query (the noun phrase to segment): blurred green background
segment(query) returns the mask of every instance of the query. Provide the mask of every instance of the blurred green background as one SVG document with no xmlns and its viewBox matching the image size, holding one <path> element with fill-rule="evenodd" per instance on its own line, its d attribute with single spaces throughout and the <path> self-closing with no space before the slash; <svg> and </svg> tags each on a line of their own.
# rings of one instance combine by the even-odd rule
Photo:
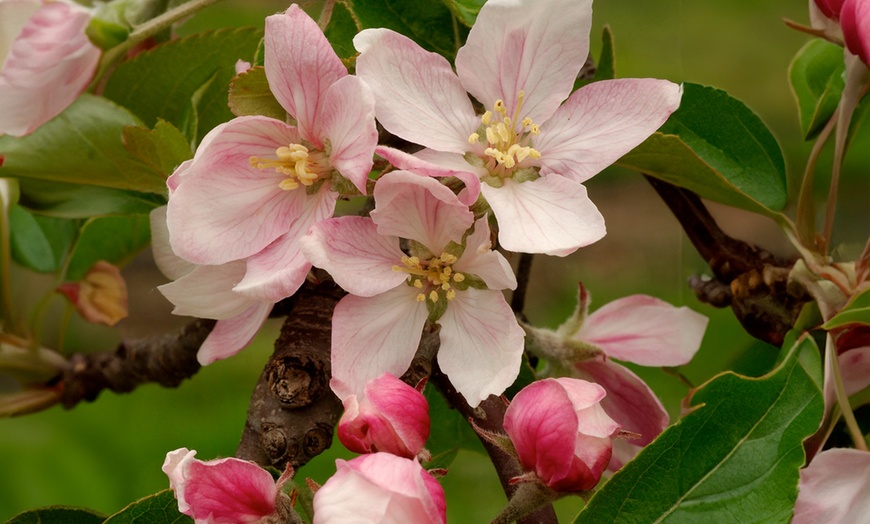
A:
<svg viewBox="0 0 870 524">
<path fill-rule="evenodd" d="M 233 455 L 242 432 L 249 395 L 261 371 L 280 325 L 273 320 L 253 345 L 237 357 L 211 365 L 174 391 L 146 385 L 127 395 L 103 394 L 95 401 L 66 412 L 60 408 L 0 422 L 0 522 L 23 510 L 54 504 L 85 506 L 110 514 L 139 498 L 169 486 L 160 468 L 166 452 L 181 447 L 196 449 L 201 459 Z M 800 139 L 796 113 L 785 74 L 792 56 L 809 38 L 785 27 L 783 17 L 806 23 L 806 0 L 658 0 L 596 0 L 591 47 L 597 57 L 602 25 L 609 24 L 615 35 L 618 77 L 657 77 L 717 86 L 746 103 L 770 126 L 783 145 L 794 189 L 809 148 Z M 602 241 L 565 259 L 540 257 L 535 260 L 526 313 L 534 323 L 555 327 L 573 310 L 578 280 L 592 292 L 594 309 L 613 299 L 633 293 L 650 293 L 678 305 L 689 305 L 712 319 L 702 347 L 695 360 L 681 371 L 696 385 L 725 368 L 759 373 L 775 354 L 775 350 L 755 342 L 741 330 L 730 311 L 699 304 L 686 284 L 688 276 L 707 271 L 671 215 L 644 180 L 636 174 L 611 168 L 588 182 L 589 193 L 607 219 L 608 235 Z M 448 496 L 448 520 L 458 523 L 489 522 L 505 502 L 490 464 L 483 456 L 463 451 L 443 481 Z M 121 325 L 126 337 L 167 330 L 173 321 L 168 314 L 169 306 L 153 287 L 163 282 L 145 255 L 125 270 L 131 285 L 131 317 Z M 185 34 L 213 27 L 262 25 L 264 16 L 287 8 L 288 2 L 236 0 L 224 2 L 194 17 L 182 28 Z M 785 254 L 789 246 L 771 221 L 714 205 L 713 210 L 726 232 Z M 661 396 L 675 418 L 687 387 L 660 370 L 635 368 Z M 336 441 L 335 448 L 299 472 L 323 483 L 334 470 L 334 457 L 348 455 Z M 74 322 L 73 329 L 84 337 L 97 336 L 100 344 L 70 345 L 69 350 L 100 350 L 113 347 L 118 335 Z M 858 193 L 867 160 L 861 159 L 848 163 L 842 194 Z M 845 203 L 838 222 L 842 225 L 857 224 L 866 199 L 858 198 Z M 561 520 L 568 522 L 580 506 L 578 498 L 558 502 Z M 839 240 L 849 244 L 868 232 L 858 229 Z M 859 139 L 852 151 L 866 149 Z"/>
</svg>

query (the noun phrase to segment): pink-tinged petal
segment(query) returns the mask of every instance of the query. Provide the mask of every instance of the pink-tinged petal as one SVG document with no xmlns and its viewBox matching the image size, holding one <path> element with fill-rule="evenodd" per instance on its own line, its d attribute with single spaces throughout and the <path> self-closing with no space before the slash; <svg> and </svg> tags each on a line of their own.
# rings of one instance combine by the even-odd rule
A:
<svg viewBox="0 0 870 524">
<path fill-rule="evenodd" d="M 400 285 L 390 291 L 371 297 L 346 296 L 336 306 L 333 316 L 332 351 L 332 374 L 331 387 L 338 397 L 343 399 L 350 395 L 364 395 L 365 384 L 387 372 L 399 377 L 407 371 L 419 344 L 423 327 L 428 317 L 428 312 L 425 302 L 416 301 L 418 290 L 410 286 Z"/>
<path fill-rule="evenodd" d="M 370 218 L 347 216 L 323 221 L 314 225 L 308 234 L 300 240 L 302 252 L 313 265 L 329 272 L 337 284 L 352 294 L 363 297 L 370 297 L 381 294 L 402 284 L 409 276 L 405 273 L 396 271 L 392 268 L 399 264 L 404 254 L 399 248 L 398 238 L 379 235 L 376 226 Z"/>
<path fill-rule="evenodd" d="M 152 251 L 155 262 L 160 271 L 168 278 L 172 280 L 178 279 L 192 271 L 196 266 L 178 257 L 171 249 L 169 238 L 169 232 L 166 223 L 166 206 L 161 206 L 151 211 L 150 216 Z"/>
<path fill-rule="evenodd" d="M 387 130 L 404 139 L 436 150 L 461 154 L 470 149 L 468 138 L 480 125 L 465 90 L 447 60 L 438 54 L 425 51 L 408 38 L 388 29 L 367 29 L 355 36 L 354 45 L 361 54 L 357 60 L 356 73 L 371 87 L 376 99 L 378 119 Z"/>
<path fill-rule="evenodd" d="M 558 256 L 565 256 L 602 238 L 606 232 L 603 218 L 597 208 L 588 197 L 584 186 L 557 175 L 548 175 L 529 182 L 516 183 L 511 179 L 505 179 L 502 188 L 495 188 L 483 183 L 481 190 L 497 218 L 499 226 L 498 244 L 509 251 L 529 253 L 541 253 Z"/>
<path fill-rule="evenodd" d="M 799 492 L 795 507 L 793 524 L 847 524 L 864 522 L 870 513 L 870 499 L 867 495 L 870 491 L 870 453 L 855 449 L 840 449 L 828 449 L 820 453 L 810 462 L 809 466 L 800 472 Z"/>
<path fill-rule="evenodd" d="M 515 289 L 517 284 L 515 276 L 510 265 L 503 255 L 492 249 L 491 235 L 486 216 L 475 222 L 474 232 L 466 238 L 466 248 L 459 260 L 452 266 L 455 271 L 472 274 L 482 279 L 488 288 L 493 290 L 510 289 Z"/>
<path fill-rule="evenodd" d="M 190 167 L 193 162 L 192 158 L 181 163 L 169 177 L 166 180 L 169 198 L 171 198 L 175 190 L 189 171 Z M 202 147 L 201 143 L 200 147 Z"/>
<path fill-rule="evenodd" d="M 323 136 L 321 115 L 329 87 L 347 74 L 347 70 L 316 23 L 298 5 L 294 4 L 282 14 L 266 17 L 264 46 L 265 50 L 264 65 L 270 89 L 280 103 L 297 121 L 301 135 L 319 149 L 324 146 L 320 140 Z"/>
<path fill-rule="evenodd" d="M 870 386 L 870 347 L 861 347 L 849 350 L 839 355 L 838 359 L 845 391 L 848 397 Z"/>
<path fill-rule="evenodd" d="M 592 0 L 559 0 L 544 2 L 532 0 L 489 2 L 483 6 L 465 44 L 457 53 L 456 68 L 463 85 L 474 97 L 490 109 L 497 99 L 502 99 L 510 112 L 516 107 L 519 91 L 526 92 L 520 115 L 509 114 L 517 123 L 527 116 L 539 124 L 548 119 L 571 92 L 577 74 L 585 62 L 588 54 L 592 12 Z"/>
<path fill-rule="evenodd" d="M 658 129 L 679 106 L 682 92 L 681 86 L 664 80 L 650 79 L 619 79 L 592 83 L 575 92 L 541 128 L 540 134 L 534 142 L 535 147 L 541 154 L 541 174 L 561 174 L 577 182 L 583 182 L 598 173 L 637 146 Z"/>
<path fill-rule="evenodd" d="M 238 75 L 247 71 L 252 68 L 252 63 L 238 59 L 235 65 L 235 73 Z"/>
<path fill-rule="evenodd" d="M 274 305 L 270 302 L 253 302 L 247 309 L 232 317 L 217 322 L 211 332 L 201 346 L 197 354 L 197 359 L 201 366 L 205 366 L 215 361 L 224 359 L 235 355 L 250 344 L 268 317 Z"/>
<path fill-rule="evenodd" d="M 0 2 L 0 67 L 5 60 L 14 41 L 26 24 L 29 18 L 39 9 L 42 4 L 41 0 L 4 0 Z"/>
<path fill-rule="evenodd" d="M 375 120 L 375 105 L 374 96 L 368 86 L 356 76 L 346 76 L 333 84 L 326 92 L 321 114 L 321 119 L 323 138 L 330 140 L 331 145 L 330 162 L 335 169 L 354 184 L 361 193 L 366 194 L 366 183 L 373 164 L 373 155 L 377 144 L 378 136 Z"/>
<path fill-rule="evenodd" d="M 456 293 L 456 297 L 449 302 L 445 312 L 438 322 L 441 326 L 440 335 L 441 345 L 438 354 L 438 364 L 453 385 L 465 398 L 472 408 L 491 395 L 499 395 L 514 382 L 518 374 L 524 345 L 524 333 L 500 291 L 470 289 Z"/>
<path fill-rule="evenodd" d="M 311 265 L 301 251 L 299 241 L 309 230 L 312 225 L 332 216 L 337 198 L 337 194 L 330 191 L 326 184 L 315 194 L 306 196 L 299 218 L 293 222 L 288 231 L 260 252 L 248 258 L 245 276 L 233 290 L 255 299 L 274 303 L 294 294 L 305 280 Z"/>
<path fill-rule="evenodd" d="M 644 295 L 631 295 L 611 302 L 597 310 L 588 317 L 575 337 L 580 340 L 598 346 L 610 357 L 646 366 L 678 366 L 688 363 L 699 349 L 708 321 L 706 317 L 684 306 L 679 308 L 653 297 Z"/>
<path fill-rule="evenodd" d="M 433 177 L 454 177 L 462 181 L 466 187 L 459 195 L 459 200 L 465 205 L 471 206 L 477 199 L 480 191 L 480 177 L 487 174 L 486 168 L 477 168 L 467 163 L 462 155 L 451 153 L 444 153 L 429 149 L 422 150 L 412 155 L 397 149 L 381 146 L 376 147 L 376 153 L 386 159 L 394 166 L 402 170 L 407 170 L 421 175 Z"/>
<path fill-rule="evenodd" d="M 180 448 L 168 453 L 162 466 L 162 470 L 167 476 L 169 480 L 170 486 L 174 493 L 178 503 L 179 512 L 186 514 L 190 511 L 190 507 L 185 498 L 184 493 L 186 485 L 186 466 L 195 459 L 196 451 L 185 448 Z"/>
<path fill-rule="evenodd" d="M 29 18 L 10 46 L 0 73 L 0 132 L 16 136 L 22 136 L 30 133 L 62 112 L 83 92 L 92 79 L 102 52 L 85 36 L 85 30 L 90 21 L 90 11 L 76 4 L 59 2 L 51 2 L 43 5 Z"/>
<path fill-rule="evenodd" d="M 417 175 L 407 171 L 393 171 L 378 179 L 374 192 L 376 207 L 371 216 L 377 227 L 378 233 L 382 235 L 390 235 L 418 241 L 430 250 L 435 256 L 439 256 L 444 248 L 450 241 L 461 242 L 463 234 L 470 228 L 474 220 L 473 215 L 451 190 L 434 179 Z"/>
<path fill-rule="evenodd" d="M 262 117 L 240 117 L 217 127 L 206 136 L 192 163 L 187 166 L 168 204 L 167 219 L 173 251 L 186 260 L 202 265 L 215 265 L 247 257 L 257 253 L 285 233 L 299 216 L 305 204 L 306 195 L 303 190 L 284 191 L 278 185 L 286 176 L 269 169 L 259 170 L 250 165 L 250 157 L 274 158 L 276 149 L 299 140 L 295 128 L 273 119 Z"/>
<path fill-rule="evenodd" d="M 244 524 L 257 522 L 262 518 L 275 513 L 278 489 L 270 473 L 254 463 L 234 458 L 227 458 L 205 462 L 193 460 L 187 465 L 186 478 L 185 498 L 190 507 L 189 516 L 193 517 L 196 524 Z"/>
<path fill-rule="evenodd" d="M 218 266 L 198 266 L 194 270 L 173 282 L 158 287 L 159 291 L 171 302 L 175 305 L 174 314 L 203 318 L 222 319 L 233 317 L 249 307 L 251 299 L 231 290 L 243 276 L 245 271 L 245 261 L 238 261 Z"/>
<path fill-rule="evenodd" d="M 343 524 L 351 522 L 376 522 L 384 524 L 444 524 L 446 520 L 446 508 L 443 490 L 438 482 L 415 461 L 385 453 L 374 453 L 356 458 L 350 461 L 336 460 L 337 471 L 316 493 L 313 501 L 314 511 L 313 524 Z"/>
</svg>

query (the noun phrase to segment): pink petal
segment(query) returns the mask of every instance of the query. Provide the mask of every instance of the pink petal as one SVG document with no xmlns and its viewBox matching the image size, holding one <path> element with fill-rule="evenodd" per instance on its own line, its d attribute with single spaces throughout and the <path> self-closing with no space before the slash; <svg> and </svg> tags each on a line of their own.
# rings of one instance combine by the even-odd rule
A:
<svg viewBox="0 0 870 524">
<path fill-rule="evenodd" d="M 467 163 L 462 155 L 451 153 L 443 153 L 430 149 L 424 149 L 412 155 L 397 149 L 381 146 L 376 147 L 376 153 L 386 159 L 394 166 L 402 170 L 406 170 L 426 176 L 435 177 L 455 177 L 462 181 L 467 188 L 458 194 L 460 201 L 465 205 L 471 206 L 477 199 L 480 191 L 480 177 L 489 173 L 483 168 L 477 168 Z"/>
<path fill-rule="evenodd" d="M 261 518 L 271 515 L 275 512 L 278 489 L 270 473 L 252 462 L 231 458 L 203 462 L 195 460 L 189 464 L 185 498 L 191 509 L 190 514 L 197 524 L 241 524 L 258 522 Z"/>
<path fill-rule="evenodd" d="M 236 292 L 232 289 L 245 273 L 245 261 L 237 261 L 231 263 L 215 266 L 198 266 L 194 270 L 173 282 L 157 287 L 162 294 L 175 305 L 174 314 L 203 318 L 222 319 L 230 318 L 247 309 L 252 301 L 246 296 Z"/>
<path fill-rule="evenodd" d="M 402 284 L 407 278 L 408 274 L 392 270 L 399 263 L 404 254 L 399 248 L 398 238 L 379 235 L 373 221 L 369 218 L 346 216 L 320 222 L 313 226 L 309 234 L 300 240 L 302 252 L 313 265 L 328 271 L 337 284 L 353 295 L 369 297 L 381 294 Z"/>
<path fill-rule="evenodd" d="M 420 176 L 406 171 L 393 171 L 378 179 L 374 192 L 376 207 L 371 216 L 377 226 L 380 235 L 390 235 L 418 241 L 430 250 L 437 257 L 450 241 L 461 242 L 463 234 L 470 228 L 474 220 L 473 215 L 448 188 L 434 179 Z"/>
<path fill-rule="evenodd" d="M 221 360 L 235 355 L 250 344 L 268 317 L 274 305 L 270 302 L 252 302 L 248 308 L 237 315 L 227 319 L 219 320 L 201 346 L 197 354 L 197 359 L 201 366 L 205 366 L 217 360 Z"/>
<path fill-rule="evenodd" d="M 466 248 L 459 260 L 452 266 L 455 271 L 472 274 L 482 279 L 488 288 L 493 290 L 510 289 L 515 289 L 517 284 L 515 275 L 509 263 L 502 254 L 492 249 L 491 235 L 486 216 L 475 222 L 474 232 L 466 238 Z"/>
<path fill-rule="evenodd" d="M 161 206 L 154 209 L 150 214 L 151 237 L 152 243 L 152 251 L 155 262 L 160 271 L 168 278 L 172 280 L 176 280 L 191 272 L 196 266 L 178 257 L 171 249 L 169 238 L 169 232 L 166 223 L 166 206 Z"/>
<path fill-rule="evenodd" d="M 304 205 L 306 195 L 303 190 L 284 191 L 277 185 L 286 177 L 272 170 L 258 170 L 250 165 L 250 157 L 274 157 L 276 148 L 298 141 L 298 136 L 294 128 L 276 120 L 263 117 L 241 117 L 216 127 L 205 138 L 192 163 L 188 165 L 169 201 L 167 219 L 173 251 L 186 260 L 203 265 L 215 265 L 247 257 L 257 253 L 286 232 L 298 217 Z"/>
<path fill-rule="evenodd" d="M 371 86 L 377 100 L 377 118 L 388 131 L 406 140 L 437 150 L 462 154 L 470 148 L 468 138 L 480 125 L 465 91 L 447 60 L 438 54 L 425 51 L 407 37 L 387 29 L 366 29 L 354 37 L 354 45 L 361 54 L 357 60 L 356 73 Z"/>
<path fill-rule="evenodd" d="M 565 256 L 602 238 L 605 234 L 604 220 L 597 208 L 587 196 L 585 187 L 560 176 L 548 175 L 529 182 L 516 183 L 511 179 L 504 179 L 503 187 L 495 188 L 483 183 L 481 190 L 497 218 L 499 226 L 499 244 L 508 251 Z"/>
<path fill-rule="evenodd" d="M 267 17 L 265 27 L 265 70 L 270 89 L 278 101 L 297 120 L 301 136 L 320 149 L 324 146 L 321 140 L 323 136 L 321 119 L 326 93 L 330 86 L 348 74 L 347 70 L 316 23 L 298 5 L 294 4 L 283 13 Z"/>
<path fill-rule="evenodd" d="M 515 316 L 500 291 L 469 289 L 456 293 L 456 298 L 449 302 L 445 312 L 438 322 L 441 326 L 440 334 L 441 346 L 438 353 L 438 364 L 453 385 L 473 407 L 491 395 L 499 395 L 514 382 L 518 374 L 524 345 L 524 333 L 517 323 Z"/>
<path fill-rule="evenodd" d="M 418 347 L 423 327 L 428 317 L 426 303 L 415 300 L 419 290 L 410 286 L 400 285 L 394 289 L 373 297 L 346 296 L 337 305 L 333 313 L 332 356 L 332 378 L 330 385 L 336 395 L 343 399 L 352 394 L 363 396 L 366 383 L 386 372 L 400 377 L 408 368 Z"/>
<path fill-rule="evenodd" d="M 840 22 L 843 32 L 843 36 L 846 46 L 851 53 L 860 57 L 864 64 L 870 64 L 870 3 L 865 0 L 847 0 L 842 3 L 842 10 L 840 13 Z"/>
<path fill-rule="evenodd" d="M 456 68 L 463 85 L 474 97 L 490 109 L 497 99 L 503 100 L 515 122 L 520 122 L 526 115 L 539 124 L 548 119 L 571 92 L 577 74 L 585 62 L 588 53 L 592 11 L 592 0 L 561 0 L 542 2 L 535 0 L 523 0 L 510 2 L 489 2 L 483 6 L 465 44 L 457 53 Z M 512 115 L 520 90 L 525 91 L 525 98 L 520 115 Z"/>
<path fill-rule="evenodd" d="M 656 298 L 644 295 L 634 295 L 613 301 L 591 314 L 585 321 L 575 338 L 599 347 L 610 357 L 646 366 L 678 366 L 688 363 L 699 349 L 708 321 L 706 317 L 686 307 L 675 307 Z"/>
<path fill-rule="evenodd" d="M 839 355 L 838 359 L 846 395 L 850 396 L 870 386 L 870 347 L 861 347 L 848 350 Z"/>
<path fill-rule="evenodd" d="M 260 252 L 248 258 L 245 276 L 233 290 L 255 299 L 274 303 L 294 294 L 305 280 L 311 265 L 301 252 L 299 241 L 308 231 L 313 224 L 332 216 L 338 194 L 330 191 L 328 186 L 324 185 L 315 195 L 305 195 L 304 204 L 299 217 L 293 222 L 288 231 Z"/>
<path fill-rule="evenodd" d="M 847 524 L 865 521 L 870 512 L 870 499 L 867 495 L 870 490 L 870 453 L 854 449 L 829 449 L 818 454 L 807 467 L 801 471 L 798 498 L 795 506 L 793 524 Z"/>
<path fill-rule="evenodd" d="M 85 90 L 92 78 L 100 58 L 101 51 L 91 43 L 84 32 L 90 21 L 90 11 L 76 4 L 52 1 L 43 5 L 29 18 L 9 48 L 0 75 L 0 132 L 16 136 L 22 136 L 30 133 L 62 112 Z M 24 13 L 19 9 L 12 17 L 20 18 Z"/>
<path fill-rule="evenodd" d="M 331 145 L 330 162 L 335 169 L 354 184 L 362 194 L 366 194 L 366 183 L 373 164 L 373 156 L 378 137 L 375 121 L 375 101 L 370 89 L 363 81 L 354 76 L 347 76 L 335 82 L 327 91 L 321 112 L 322 131 L 325 139 L 330 139 Z"/>
<path fill-rule="evenodd" d="M 620 79 L 592 83 L 575 92 L 541 128 L 540 134 L 533 144 L 541 154 L 541 174 L 555 173 L 563 175 L 577 182 L 583 182 L 599 172 L 633 149 L 658 129 L 679 106 L 682 92 L 682 87 L 664 80 L 650 79 Z"/>
</svg>

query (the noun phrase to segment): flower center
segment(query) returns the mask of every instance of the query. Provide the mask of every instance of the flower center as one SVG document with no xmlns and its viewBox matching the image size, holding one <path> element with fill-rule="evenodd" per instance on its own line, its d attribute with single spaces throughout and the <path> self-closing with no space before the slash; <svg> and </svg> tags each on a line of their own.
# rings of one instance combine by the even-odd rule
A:
<svg viewBox="0 0 870 524">
<path fill-rule="evenodd" d="M 485 135 L 487 144 L 484 154 L 487 158 L 490 170 L 505 173 L 530 157 L 534 159 L 540 158 L 540 152 L 531 147 L 531 138 L 540 132 L 539 126 L 527 117 L 517 124 L 513 119 L 521 112 L 524 96 L 522 89 L 519 93 L 517 105 L 512 113 L 513 117 L 509 116 L 503 100 L 499 99 L 495 103 L 492 111 L 486 111 L 481 117 L 482 126 L 479 130 Z M 480 141 L 481 135 L 478 131 L 470 135 L 468 139 L 469 143 L 474 144 Z"/>
<path fill-rule="evenodd" d="M 454 272 L 451 266 L 458 260 L 456 256 L 446 252 L 442 252 L 441 256 L 427 261 L 422 261 L 416 256 L 403 256 L 401 260 L 403 266 L 395 265 L 392 270 L 409 273 L 408 283 L 421 291 L 416 298 L 419 303 L 428 299 L 434 303 L 438 302 L 440 294 L 444 294 L 447 300 L 455 299 L 456 291 L 451 285 L 451 281 L 457 283 L 465 280 L 465 274 Z"/>
<path fill-rule="evenodd" d="M 321 176 L 329 172 L 331 168 L 328 157 L 324 152 L 317 150 L 311 151 L 305 146 L 301 144 L 291 144 L 287 146 L 283 146 L 276 149 L 275 158 L 255 157 L 250 157 L 250 165 L 260 170 L 273 169 L 277 172 L 288 176 L 279 183 L 280 188 L 288 191 L 296 189 L 301 185 L 308 187 L 315 183 Z"/>
</svg>

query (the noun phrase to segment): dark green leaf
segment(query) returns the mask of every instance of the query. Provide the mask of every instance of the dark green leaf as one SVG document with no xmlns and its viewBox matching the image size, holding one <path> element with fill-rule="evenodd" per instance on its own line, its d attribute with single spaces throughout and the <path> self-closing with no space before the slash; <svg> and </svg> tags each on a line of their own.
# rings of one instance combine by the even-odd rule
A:
<svg viewBox="0 0 870 524">
<path fill-rule="evenodd" d="M 617 162 L 621 165 L 694 191 L 702 197 L 769 216 L 784 208 L 787 202 L 787 185 L 784 161 L 778 143 L 766 126 L 750 109 L 723 91 L 694 84 L 685 84 L 681 105 L 660 130 Z"/>
<path fill-rule="evenodd" d="M 70 281 L 81 280 L 89 269 L 99 260 L 104 260 L 119 266 L 123 266 L 150 243 L 150 223 L 148 215 L 133 215 L 131 216 L 113 216 L 94 218 L 85 223 L 81 230 L 80 236 L 73 249 L 66 277 Z"/>
<path fill-rule="evenodd" d="M 459 412 L 451 408 L 440 393 L 430 385 L 424 392 L 429 404 L 429 414 L 432 422 L 429 439 L 427 441 L 426 447 L 433 456 L 433 461 L 426 466 L 445 468 L 449 466 L 459 449 L 467 449 L 477 451 L 483 450 L 479 440 L 467 421 L 463 418 Z"/>
<path fill-rule="evenodd" d="M 858 295 L 853 297 L 841 310 L 823 325 L 823 329 L 830 330 L 850 324 L 870 325 L 870 289 L 868 289 Z"/>
<path fill-rule="evenodd" d="M 62 218 L 89 218 L 95 216 L 118 214 L 145 214 L 167 202 L 164 196 L 151 193 L 141 193 L 95 186 L 60 183 L 21 179 L 21 206 L 37 214 Z"/>
<path fill-rule="evenodd" d="M 354 37 L 360 30 L 350 11 L 344 2 L 337 2 L 334 6 L 332 15 L 324 33 L 338 56 L 344 60 L 349 59 L 357 54 L 352 41 Z"/>
<path fill-rule="evenodd" d="M 802 132 L 806 140 L 816 136 L 823 126 L 832 116 L 838 105 L 844 86 L 843 74 L 845 67 L 842 47 L 820 39 L 814 39 L 804 46 L 796 55 L 789 68 L 789 78 L 792 90 L 797 102 Z"/>
<path fill-rule="evenodd" d="M 4 158 L 0 176 L 102 186 L 128 190 L 159 193 L 165 192 L 165 179 L 162 175 L 127 151 L 122 140 L 122 128 L 133 125 L 141 125 L 140 121 L 126 110 L 103 98 L 90 95 L 83 95 L 62 113 L 27 136 L 20 138 L 8 136 L 0 137 L 0 153 Z"/>
<path fill-rule="evenodd" d="M 62 265 L 66 254 L 75 238 L 78 228 L 77 222 L 69 220 L 32 215 L 18 205 L 11 206 L 9 218 L 11 253 L 16 262 L 37 272 L 49 273 L 58 270 Z"/>
<path fill-rule="evenodd" d="M 6 524 L 101 524 L 106 517 L 99 513 L 88 509 L 67 507 L 63 506 L 51 506 L 24 512 L 10 519 Z"/>
<path fill-rule="evenodd" d="M 146 126 L 153 127 L 159 118 L 171 122 L 177 129 L 185 130 L 184 119 L 190 114 L 190 105 L 194 100 L 197 121 L 195 126 L 187 126 L 197 129 L 196 142 L 210 129 L 234 117 L 227 106 L 227 91 L 230 80 L 235 76 L 235 64 L 238 59 L 252 61 L 262 36 L 262 30 L 246 28 L 207 32 L 162 44 L 120 65 L 110 78 L 104 92 L 105 96 L 128 108 L 141 118 Z"/>
<path fill-rule="evenodd" d="M 168 489 L 144 498 L 132 504 L 105 520 L 103 524 L 192 524 L 193 520 L 187 516 L 179 513 L 176 499 L 172 491 Z"/>
<path fill-rule="evenodd" d="M 166 177 L 172 174 L 176 167 L 193 156 L 191 151 L 190 144 L 182 133 L 170 123 L 159 118 L 153 130 L 139 126 L 130 126 L 123 129 L 124 143 L 128 150 L 138 158 Z"/>
<path fill-rule="evenodd" d="M 461 23 L 470 28 L 475 22 L 479 12 L 486 0 L 442 0 L 454 14 Z"/>
<path fill-rule="evenodd" d="M 236 116 L 255 115 L 262 115 L 285 121 L 287 116 L 286 112 L 271 92 L 265 73 L 264 67 L 256 66 L 251 69 L 236 76 L 231 82 L 229 90 L 229 107 Z"/>
<path fill-rule="evenodd" d="M 597 492 L 576 519 L 575 523 L 670 522 L 790 522 L 795 501 L 800 468 L 804 462 L 803 439 L 815 432 L 822 416 L 821 365 L 818 347 L 808 336 L 794 346 L 783 363 L 771 373 L 759 379 L 745 378 L 729 372 L 718 376 L 694 392 L 690 403 L 696 409 L 666 431 L 620 471 Z"/>
</svg>

